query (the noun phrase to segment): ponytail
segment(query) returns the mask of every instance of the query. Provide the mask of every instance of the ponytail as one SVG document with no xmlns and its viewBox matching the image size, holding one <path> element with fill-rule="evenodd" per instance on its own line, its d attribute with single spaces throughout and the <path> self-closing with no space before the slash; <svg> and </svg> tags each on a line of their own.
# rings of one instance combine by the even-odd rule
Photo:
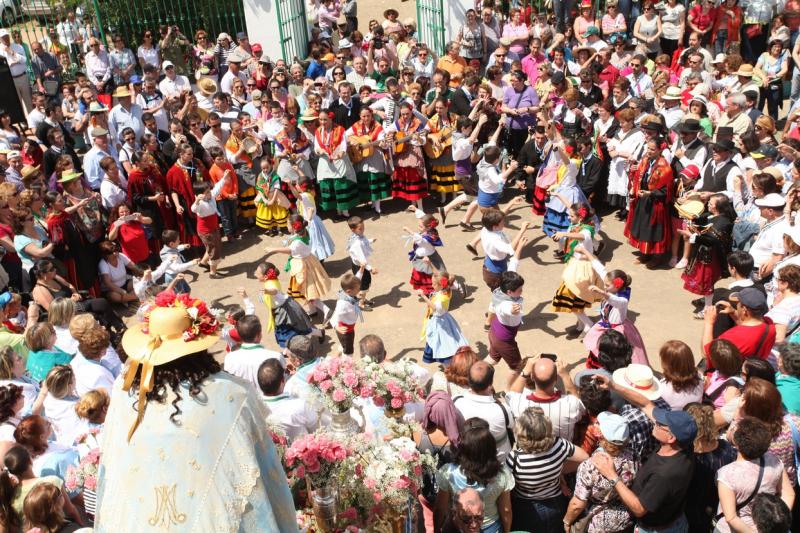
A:
<svg viewBox="0 0 800 533">
<path fill-rule="evenodd" d="M 4 467 L 0 473 L 0 521 L 6 530 L 15 530 L 21 527 L 22 523 L 21 517 L 17 513 L 12 506 L 17 486 L 20 482 L 21 477 L 30 467 L 32 462 L 29 453 L 23 446 L 15 445 L 6 454 L 3 461 Z"/>
<path fill-rule="evenodd" d="M 615 269 L 616 270 L 609 271 L 607 275 L 611 281 L 615 286 L 618 290 L 622 290 L 631 286 L 632 280 L 630 276 L 621 270 Z"/>
</svg>

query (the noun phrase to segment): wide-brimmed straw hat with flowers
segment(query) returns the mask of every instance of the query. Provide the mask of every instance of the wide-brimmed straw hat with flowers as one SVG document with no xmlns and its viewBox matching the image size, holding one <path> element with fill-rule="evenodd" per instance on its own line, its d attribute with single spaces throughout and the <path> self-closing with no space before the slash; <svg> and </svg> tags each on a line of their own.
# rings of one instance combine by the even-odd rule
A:
<svg viewBox="0 0 800 533">
<path fill-rule="evenodd" d="M 176 294 L 171 291 L 165 291 L 158 294 L 152 305 L 145 309 L 143 321 L 127 330 L 122 339 L 122 346 L 129 358 L 130 364 L 124 377 L 123 390 L 129 391 L 136 376 L 140 375 L 137 412 L 137 418 L 129 432 L 129 440 L 143 419 L 146 403 L 146 396 L 154 387 L 154 367 L 166 364 L 184 356 L 204 351 L 214 345 L 219 338 L 220 323 L 215 315 L 211 313 L 206 303 L 187 294 Z"/>
</svg>

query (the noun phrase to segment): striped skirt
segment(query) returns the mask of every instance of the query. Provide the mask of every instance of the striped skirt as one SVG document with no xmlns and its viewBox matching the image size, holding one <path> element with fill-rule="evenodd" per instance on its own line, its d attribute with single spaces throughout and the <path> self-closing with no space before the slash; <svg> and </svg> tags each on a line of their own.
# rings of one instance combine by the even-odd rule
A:
<svg viewBox="0 0 800 533">
<path fill-rule="evenodd" d="M 394 175 L 392 182 L 392 197 L 412 201 L 420 200 L 428 196 L 427 183 L 425 177 L 424 168 L 408 167 L 403 167 L 397 166 Z"/>
<path fill-rule="evenodd" d="M 544 232 L 548 237 L 552 237 L 557 232 L 566 232 L 569 228 L 570 224 L 568 212 L 565 210 L 562 214 L 551 209 L 546 209 L 543 220 L 542 228 Z"/>
<path fill-rule="evenodd" d="M 387 174 L 380 172 L 356 172 L 360 198 L 362 202 L 371 202 L 386 199 L 391 196 L 392 183 L 390 178 Z"/>
<path fill-rule="evenodd" d="M 259 228 L 268 229 L 273 229 L 286 228 L 289 214 L 289 211 L 285 208 L 277 204 L 273 205 L 260 204 L 257 206 L 256 217 L 256 224 Z"/>
<path fill-rule="evenodd" d="M 346 211 L 358 205 L 359 201 L 359 190 L 357 184 L 345 178 L 336 178 L 334 179 L 324 179 L 319 182 L 321 196 L 320 201 L 320 208 L 325 211 L 333 210 L 342 211 Z"/>
<path fill-rule="evenodd" d="M 461 191 L 462 187 L 455 175 L 455 169 L 454 164 L 444 165 L 434 165 L 431 166 L 430 186 L 430 190 L 434 192 L 445 193 L 453 193 Z"/>
<path fill-rule="evenodd" d="M 239 200 L 239 216 L 248 219 L 256 218 L 256 209 L 255 202 L 256 192 L 254 187 L 250 186 L 240 192 L 238 196 Z"/>
<path fill-rule="evenodd" d="M 572 312 L 581 311 L 591 306 L 591 303 L 581 299 L 574 294 L 570 290 L 563 281 L 562 281 L 552 300 L 553 309 L 557 312 Z"/>
</svg>

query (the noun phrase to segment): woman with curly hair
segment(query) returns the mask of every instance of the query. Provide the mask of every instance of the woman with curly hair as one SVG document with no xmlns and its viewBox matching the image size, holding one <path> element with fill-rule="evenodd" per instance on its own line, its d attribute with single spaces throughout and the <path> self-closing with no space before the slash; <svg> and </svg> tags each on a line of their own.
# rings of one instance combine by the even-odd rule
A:
<svg viewBox="0 0 800 533">
<path fill-rule="evenodd" d="M 451 497 L 464 488 L 474 488 L 481 494 L 485 507 L 481 531 L 493 533 L 510 530 L 512 517 L 510 492 L 514 487 L 514 478 L 510 470 L 501 464 L 497 458 L 496 441 L 490 431 L 488 422 L 479 418 L 471 418 L 465 421 L 455 458 L 455 462 L 446 464 L 439 469 L 436 477 L 440 489 L 434 507 L 434 522 L 438 531 L 444 522 L 450 505 Z"/>
<path fill-rule="evenodd" d="M 450 364 L 443 370 L 438 371 L 432 376 L 431 392 L 436 391 L 446 391 L 452 398 L 469 392 L 468 380 L 469 370 L 473 363 L 481 358 L 468 346 L 463 346 L 458 349 L 452 357 Z"/>
<path fill-rule="evenodd" d="M 560 480 L 562 473 L 574 472 L 579 464 L 590 457 L 583 449 L 560 437 L 553 436 L 552 423 L 540 407 L 529 407 L 517 417 L 515 425 L 516 448 L 509 453 L 506 460 L 506 465 L 512 472 L 514 479 L 511 501 L 513 512 L 512 530 L 535 531 L 539 533 L 560 533 L 565 530 L 562 521 L 567 509 L 567 501 L 561 490 Z"/>
<path fill-rule="evenodd" d="M 130 327 L 123 337 L 122 344 L 129 361 L 122 379 L 116 380 L 103 432 L 103 450 L 114 450 L 103 456 L 104 468 L 97 487 L 98 510 L 94 526 L 100 531 L 125 530 L 152 517 L 152 505 L 141 505 L 118 497 L 122 492 L 151 493 L 163 486 L 164 495 L 185 517 L 185 522 L 206 529 L 223 522 L 234 531 L 297 531 L 293 504 L 284 473 L 264 421 L 267 413 L 263 403 L 240 381 L 222 371 L 221 366 L 208 351 L 219 339 L 220 326 L 204 302 L 167 292 L 157 295 L 146 322 Z M 192 455 L 183 461 L 167 461 L 169 450 L 192 449 Z M 193 494 L 205 494 L 204 505 L 193 505 Z M 203 447 L 197 447 L 198 438 L 203 440 Z M 236 488 L 248 486 L 244 493 Z"/>
</svg>

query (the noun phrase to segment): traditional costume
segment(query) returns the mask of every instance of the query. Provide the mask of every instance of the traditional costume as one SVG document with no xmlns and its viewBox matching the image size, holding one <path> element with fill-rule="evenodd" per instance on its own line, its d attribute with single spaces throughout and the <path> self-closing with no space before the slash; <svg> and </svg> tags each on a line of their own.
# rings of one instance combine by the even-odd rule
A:
<svg viewBox="0 0 800 533">
<path fill-rule="evenodd" d="M 321 261 L 323 261 L 335 252 L 335 245 L 333 241 L 319 216 L 316 213 L 316 206 L 314 198 L 311 192 L 303 191 L 297 199 L 297 209 L 299 213 L 307 223 L 307 230 L 309 234 L 311 248 L 315 256 Z"/>
<path fill-rule="evenodd" d="M 254 186 L 255 185 L 254 160 L 246 151 L 232 163 L 238 180 L 238 197 L 239 217 L 246 219 L 254 219 L 256 215 L 255 197 L 256 193 Z M 244 139 L 237 139 L 234 135 L 230 135 L 225 145 L 225 149 L 228 157 L 230 159 L 241 150 Z"/>
<path fill-rule="evenodd" d="M 629 186 L 629 159 L 640 150 L 645 140 L 644 132 L 635 127 L 625 132 L 618 130 L 615 136 L 607 142 L 607 147 L 621 154 L 611 159 L 609 171 L 606 203 L 615 208 L 627 209 L 627 205 Z"/>
<path fill-rule="evenodd" d="M 414 202 L 428 196 L 425 162 L 421 147 L 425 141 L 425 124 L 414 115 L 407 123 L 401 116 L 391 125 L 391 131 L 396 132 L 396 140 L 400 140 L 410 136 L 415 133 L 419 134 L 421 138 L 417 141 L 408 139 L 401 143 L 396 144 L 393 156 L 395 170 L 392 182 L 392 197 Z"/>
<path fill-rule="evenodd" d="M 66 279 L 80 290 L 91 290 L 92 294 L 96 295 L 100 293 L 97 283 L 98 279 L 97 273 L 98 257 L 96 248 L 88 243 L 84 236 L 74 224 L 71 217 L 65 210 L 59 213 L 51 213 L 46 216 L 47 230 L 51 242 L 56 246 L 53 250 L 53 255 L 63 263 L 66 269 Z"/>
<path fill-rule="evenodd" d="M 672 203 L 673 193 L 673 176 L 671 167 L 663 157 L 659 155 L 656 159 L 645 158 L 638 166 L 632 177 L 633 183 L 631 198 L 631 204 L 625 227 L 624 234 L 629 240 L 630 244 L 646 255 L 655 254 L 661 254 L 669 251 L 671 244 L 671 224 L 668 206 Z M 649 191 L 647 195 L 639 197 L 639 191 Z"/>
<path fill-rule="evenodd" d="M 274 145 L 276 157 L 280 155 L 276 173 L 281 177 L 281 189 L 289 200 L 292 209 L 294 209 L 296 200 L 289 187 L 290 182 L 297 182 L 301 176 L 292 168 L 293 164 L 299 166 L 305 176 L 313 180 L 314 174 L 309 161 L 311 154 L 311 143 L 302 131 L 294 127 L 289 132 L 285 127 L 276 135 Z"/>
<path fill-rule="evenodd" d="M 267 278 L 264 283 L 263 302 L 269 310 L 269 316 L 266 332 L 274 331 L 276 342 L 281 348 L 285 348 L 289 340 L 296 335 L 304 335 L 312 332 L 312 323 L 310 318 L 303 308 L 293 298 L 282 292 L 282 288 L 279 280 L 277 271 L 266 271 Z"/>
<path fill-rule="evenodd" d="M 684 283 L 684 289 L 693 294 L 704 296 L 713 294 L 715 283 L 720 279 L 729 275 L 727 264 L 727 257 L 731 250 L 733 222 L 727 216 L 721 215 L 706 217 L 700 217 L 694 221 L 693 225 L 698 226 L 700 221 L 709 223 L 706 227 L 701 227 L 696 236 L 687 268 L 682 275 Z"/>
<path fill-rule="evenodd" d="M 570 224 L 569 217 L 569 210 L 572 205 L 588 205 L 588 201 L 576 181 L 580 160 L 576 161 L 571 158 L 569 165 L 561 164 L 557 173 L 557 185 L 551 189 L 551 194 L 547 203 L 542 226 L 543 230 L 548 237 L 552 237 L 557 232 L 564 232 L 569 229 Z M 558 193 L 570 203 L 566 206 L 559 197 L 553 193 Z M 560 155 L 556 154 L 559 159 Z"/>
<path fill-rule="evenodd" d="M 552 301 L 553 309 L 558 312 L 573 312 L 582 311 L 591 305 L 596 299 L 595 295 L 588 289 L 592 285 L 597 286 L 602 282 L 594 270 L 590 261 L 581 253 L 574 250 L 579 243 L 588 251 L 593 252 L 593 239 L 595 229 L 593 225 L 581 223 L 569 227 L 569 233 L 582 233 L 582 240 L 574 239 L 568 239 L 564 260 L 567 264 L 562 275 L 562 281 Z"/>
<path fill-rule="evenodd" d="M 422 290 L 427 296 L 433 292 L 432 281 L 432 276 L 434 266 L 439 272 L 445 270 L 444 262 L 435 247 L 444 246 L 435 227 L 427 229 L 423 234 L 415 233 L 410 236 L 413 243 L 412 251 L 408 253 L 409 259 L 412 263 L 412 272 L 410 280 L 411 286 L 416 290 Z M 422 260 L 424 258 L 429 258 L 430 264 Z"/>
<path fill-rule="evenodd" d="M 359 302 L 357 297 L 349 295 L 340 289 L 334 310 L 329 321 L 337 328 L 344 328 L 346 332 L 342 333 L 336 330 L 336 335 L 342 350 L 343 355 L 348 356 L 352 356 L 354 352 L 355 328 L 357 322 L 363 322 L 363 314 L 359 306 Z"/>
<path fill-rule="evenodd" d="M 266 175 L 261 171 L 256 180 L 255 190 L 257 194 L 256 199 L 256 224 L 259 228 L 276 231 L 280 229 L 286 230 L 289 213 L 288 208 L 288 200 L 283 194 L 280 189 L 281 182 L 279 176 L 275 173 Z M 276 191 L 278 196 L 272 204 L 267 203 Z"/>
<path fill-rule="evenodd" d="M 458 193 L 462 188 L 455 176 L 455 169 L 452 150 L 452 134 L 456 127 L 457 116 L 451 113 L 446 118 L 436 114 L 428 120 L 427 126 L 430 133 L 438 135 L 442 150 L 442 154 L 436 158 L 427 158 L 431 168 L 430 185 L 430 190 L 439 193 Z M 431 141 L 430 135 L 427 141 Z"/>
<path fill-rule="evenodd" d="M 502 358 L 512 370 L 518 370 L 522 360 L 516 338 L 522 319 L 523 313 L 521 308 L 519 313 L 513 313 L 512 309 L 514 305 L 522 306 L 525 300 L 521 297 L 512 297 L 505 293 L 498 287 L 492 291 L 491 307 L 492 315 L 488 336 L 489 342 L 489 356 L 495 362 L 499 362 Z"/>
<path fill-rule="evenodd" d="M 484 262 L 482 270 L 482 276 L 489 289 L 493 291 L 499 287 L 502 273 L 510 270 L 515 272 L 518 261 L 514 258 L 515 250 L 502 230 L 498 231 L 492 231 L 487 228 L 483 228 L 480 235 L 481 245 L 485 253 Z"/>
<path fill-rule="evenodd" d="M 548 194 L 548 189 L 556 183 L 558 179 L 558 172 L 561 167 L 562 160 L 557 150 L 553 149 L 552 143 L 546 143 L 542 148 L 540 156 L 542 162 L 537 169 L 532 196 L 532 210 L 535 215 L 544 215 L 546 212 L 546 202 Z"/>
<path fill-rule="evenodd" d="M 333 210 L 345 212 L 359 204 L 359 196 L 356 175 L 348 155 L 344 128 L 334 124 L 330 130 L 319 126 L 314 134 L 315 144 L 315 151 L 319 156 L 319 160 L 316 174 L 321 196 L 320 207 L 323 211 Z"/>
<path fill-rule="evenodd" d="M 356 174 L 359 191 L 360 201 L 365 202 L 375 202 L 391 197 L 391 179 L 387 173 L 387 168 L 383 151 L 379 148 L 373 146 L 366 157 L 357 162 L 352 160 Z M 361 121 L 357 122 L 346 132 L 346 136 L 351 146 L 351 150 L 360 150 L 352 144 L 352 137 L 366 138 L 371 143 L 380 143 L 385 137 L 385 132 L 377 121 L 371 119 L 371 125 L 365 126 Z"/>
<path fill-rule="evenodd" d="M 469 342 L 463 334 L 457 322 L 449 312 L 451 297 L 450 290 L 442 290 L 431 295 L 430 305 L 427 310 L 423 325 L 421 338 L 426 340 L 423 356 L 423 362 L 428 363 L 438 362 L 444 364 L 448 364 L 453 356 L 460 347 L 468 346 Z"/>
<path fill-rule="evenodd" d="M 207 170 L 198 160 L 194 160 L 186 167 L 178 159 L 167 173 L 166 180 L 169 193 L 175 193 L 184 212 L 177 216 L 177 224 L 181 242 L 189 244 L 194 247 L 200 247 L 202 243 L 196 231 L 196 218 L 190 208 L 196 199 L 193 189 L 193 183 L 205 181 L 212 182 Z"/>
<path fill-rule="evenodd" d="M 594 324 L 583 340 L 585 347 L 590 351 L 586 364 L 588 368 L 600 368 L 598 356 L 598 346 L 600 337 L 610 328 L 620 332 L 625 336 L 632 348 L 632 363 L 650 366 L 643 340 L 635 325 L 627 318 L 627 314 L 631 292 L 630 287 L 626 287 L 615 294 L 609 294 L 600 304 L 601 319 Z M 596 258 L 592 263 L 592 267 L 601 279 L 605 279 L 607 275 L 607 270 Z"/>
<path fill-rule="evenodd" d="M 322 299 L 330 289 L 330 279 L 309 245 L 310 240 L 308 236 L 303 237 L 298 235 L 294 235 L 289 245 L 291 255 L 286 265 L 286 269 L 291 275 L 288 291 L 288 295 L 295 299 L 316 300 Z"/>
<path fill-rule="evenodd" d="M 155 253 L 160 246 L 160 241 L 163 230 L 176 228 L 175 212 L 168 204 L 168 197 L 167 184 L 163 176 L 157 170 L 153 169 L 148 172 L 138 168 L 133 168 L 129 174 L 127 188 L 128 200 L 134 212 L 138 212 L 147 217 L 151 218 L 152 222 L 149 227 L 151 247 Z M 152 201 L 147 198 L 154 196 L 160 191 L 165 195 L 161 201 Z"/>
</svg>

